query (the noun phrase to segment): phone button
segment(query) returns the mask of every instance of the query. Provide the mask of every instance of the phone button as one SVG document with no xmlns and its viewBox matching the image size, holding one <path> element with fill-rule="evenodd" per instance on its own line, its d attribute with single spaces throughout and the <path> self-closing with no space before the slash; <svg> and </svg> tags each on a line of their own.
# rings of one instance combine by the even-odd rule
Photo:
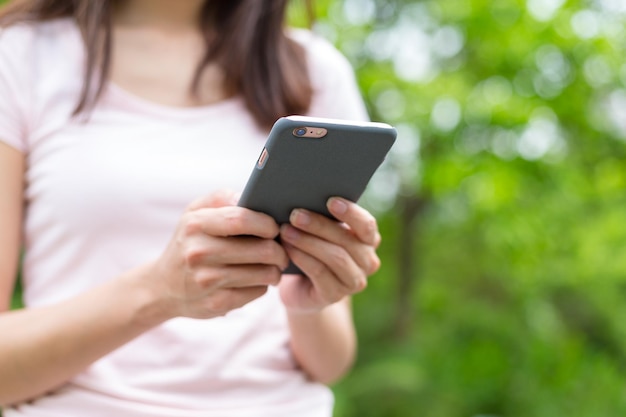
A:
<svg viewBox="0 0 626 417">
<path fill-rule="evenodd" d="M 264 148 L 257 162 L 257 168 L 262 169 L 264 166 L 269 156 L 269 154 L 266 148 Z"/>
</svg>

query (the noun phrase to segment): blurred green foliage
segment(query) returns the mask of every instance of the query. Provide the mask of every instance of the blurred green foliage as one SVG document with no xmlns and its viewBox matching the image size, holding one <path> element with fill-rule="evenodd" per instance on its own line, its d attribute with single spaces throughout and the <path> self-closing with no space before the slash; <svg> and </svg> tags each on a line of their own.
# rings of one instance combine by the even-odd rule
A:
<svg viewBox="0 0 626 417">
<path fill-rule="evenodd" d="M 15 288 L 11 303 L 11 309 L 17 309 L 22 307 L 23 305 L 22 300 L 21 279 L 20 281 L 18 277 L 16 288 Z"/>
<path fill-rule="evenodd" d="M 353 372 L 335 387 L 337 417 L 368 416 L 460 417 L 465 416 L 614 416 L 626 413 L 626 222 L 623 215 L 626 204 L 626 64 L 626 8 L 620 1 L 518 0 L 319 0 L 315 2 L 315 29 L 335 43 L 353 63 L 372 118 L 398 126 L 399 141 L 362 201 L 377 214 L 384 239 L 380 249 L 383 267 L 370 281 L 368 290 L 353 299 L 360 339 L 360 354 Z M 307 25 L 301 2 L 294 2 L 290 19 L 297 25 Z"/>
</svg>

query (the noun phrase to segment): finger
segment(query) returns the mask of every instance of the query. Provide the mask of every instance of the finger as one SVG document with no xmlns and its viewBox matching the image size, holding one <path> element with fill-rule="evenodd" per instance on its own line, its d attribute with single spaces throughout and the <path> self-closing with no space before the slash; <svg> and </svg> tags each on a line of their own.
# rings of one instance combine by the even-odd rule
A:
<svg viewBox="0 0 626 417">
<path fill-rule="evenodd" d="M 264 295 L 267 291 L 267 286 L 254 286 L 256 287 L 232 288 L 228 288 L 221 290 L 210 297 L 207 297 L 202 304 L 206 313 L 206 317 L 209 317 L 217 315 L 224 315 L 230 311 L 239 308 Z"/>
<path fill-rule="evenodd" d="M 330 212 L 334 216 L 340 221 L 345 222 L 354 232 L 359 239 L 366 243 L 376 247 L 380 244 L 381 238 L 376 219 L 366 210 L 355 203 L 339 197 L 333 197 L 328 200 L 327 205 Z"/>
<path fill-rule="evenodd" d="M 298 257 L 302 257 L 303 266 L 297 263 L 297 259 L 291 258 L 294 263 L 299 266 L 304 273 L 314 281 L 318 276 L 323 277 L 328 275 L 332 275 L 348 289 L 350 293 L 361 290 L 365 284 L 365 273 L 354 260 L 348 251 L 342 247 L 313 235 L 298 230 L 290 225 L 286 224 L 281 227 L 281 238 L 282 240 L 309 256 L 305 257 L 298 253 Z M 288 250 L 288 255 L 291 255 Z M 311 259 L 312 257 L 316 262 Z"/>
<path fill-rule="evenodd" d="M 192 267 L 197 267 L 219 265 L 250 265 L 255 264 L 274 265 L 282 270 L 288 266 L 289 259 L 283 247 L 273 239 L 262 239 L 251 236 L 237 236 L 239 237 L 221 238 L 195 238 L 187 247 L 185 253 L 186 263 Z"/>
<path fill-rule="evenodd" d="M 193 201 L 186 209 L 191 211 L 200 209 L 205 208 L 216 208 L 226 206 L 236 205 L 237 199 L 238 199 L 237 194 L 233 191 L 223 189 L 225 190 L 219 190 L 207 196 L 205 196 Z"/>
<path fill-rule="evenodd" d="M 227 288 L 239 288 L 261 286 L 276 286 L 280 282 L 282 269 L 273 265 L 262 265 L 224 265 L 203 269 L 198 272 L 196 276 L 196 281 L 199 286 L 204 289 Z"/>
<path fill-rule="evenodd" d="M 309 296 L 324 304 L 331 304 L 340 300 L 346 296 L 357 292 L 365 288 L 366 283 L 365 281 L 360 285 L 348 286 L 323 262 L 311 255 L 290 244 L 286 244 L 285 246 L 288 253 L 293 262 L 297 265 L 306 276 L 311 283 L 310 294 Z"/>
<path fill-rule="evenodd" d="M 291 212 L 290 219 L 291 224 L 299 229 L 333 243 L 344 248 L 367 275 L 371 274 L 378 270 L 380 265 L 380 261 L 375 251 L 375 247 L 360 240 L 350 228 L 344 223 L 340 223 L 325 216 L 302 209 L 296 209 Z"/>
<path fill-rule="evenodd" d="M 273 239 L 279 234 L 279 228 L 273 218 L 265 214 L 241 207 L 233 206 L 227 206 L 218 208 L 204 208 L 187 213 L 188 218 L 187 222 L 193 233 L 199 230 L 208 235 L 215 236 L 236 236 L 245 235 L 256 236 L 267 239 Z"/>
</svg>

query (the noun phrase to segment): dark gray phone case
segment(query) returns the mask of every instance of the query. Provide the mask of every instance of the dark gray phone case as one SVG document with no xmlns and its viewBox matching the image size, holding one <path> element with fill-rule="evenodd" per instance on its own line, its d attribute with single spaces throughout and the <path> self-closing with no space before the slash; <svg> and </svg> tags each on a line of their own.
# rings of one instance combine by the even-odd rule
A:
<svg viewBox="0 0 626 417">
<path fill-rule="evenodd" d="M 345 124 L 339 120 L 299 117 L 280 118 L 274 125 L 265 144 L 266 155 L 263 160 L 259 157 L 240 199 L 238 205 L 268 214 L 274 218 L 278 224 L 288 223 L 291 211 L 295 208 L 303 208 L 332 217 L 326 207 L 327 199 L 333 196 L 339 196 L 355 202 L 360 198 L 373 174 L 381 164 L 396 138 L 396 130 L 389 125 L 378 123 Z M 322 138 L 306 138 L 294 136 L 294 129 L 305 126 L 326 128 L 328 133 Z M 291 263 L 284 273 L 301 273 L 295 264 Z"/>
</svg>

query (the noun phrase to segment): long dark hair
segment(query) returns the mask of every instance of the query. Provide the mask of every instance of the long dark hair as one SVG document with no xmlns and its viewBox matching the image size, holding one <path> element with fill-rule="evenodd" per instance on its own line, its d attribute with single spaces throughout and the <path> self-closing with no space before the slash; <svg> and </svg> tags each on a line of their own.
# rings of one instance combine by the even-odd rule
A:
<svg viewBox="0 0 626 417">
<path fill-rule="evenodd" d="M 300 114 L 307 111 L 311 101 L 312 91 L 304 49 L 285 34 L 284 21 L 288 0 L 206 0 L 199 20 L 206 44 L 206 52 L 196 71 L 190 89 L 197 93 L 202 73 L 210 63 L 217 63 L 225 75 L 224 90 L 227 95 L 241 95 L 258 124 L 263 127 L 270 127 L 278 117 L 290 114 Z M 7 25 L 24 21 L 43 21 L 66 17 L 73 18 L 82 32 L 86 50 L 86 62 L 84 82 L 75 113 L 90 109 L 100 97 L 110 72 L 112 40 L 112 10 L 114 3 L 122 0 L 15 0 L 4 7 L 0 14 L 0 25 Z"/>
</svg>

